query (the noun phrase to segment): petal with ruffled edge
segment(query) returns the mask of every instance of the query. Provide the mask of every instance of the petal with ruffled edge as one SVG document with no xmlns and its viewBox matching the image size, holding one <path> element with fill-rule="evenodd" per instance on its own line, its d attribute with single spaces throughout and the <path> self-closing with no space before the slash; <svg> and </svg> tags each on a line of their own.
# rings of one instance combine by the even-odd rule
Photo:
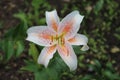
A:
<svg viewBox="0 0 120 80">
<path fill-rule="evenodd" d="M 48 27 L 50 27 L 56 31 L 57 33 L 59 23 L 59 21 L 60 23 L 59 18 L 57 14 L 57 12 L 58 11 L 54 10 L 50 12 L 46 11 L 46 19 Z"/>
<path fill-rule="evenodd" d="M 89 49 L 89 46 L 87 45 L 82 45 L 84 46 L 80 49 L 83 51 L 85 51 Z"/>
<path fill-rule="evenodd" d="M 38 58 L 38 63 L 41 64 L 42 64 L 46 67 L 47 67 L 50 60 L 53 56 L 56 51 L 56 45 L 48 47 L 43 48 L 43 49 L 40 54 Z"/>
<path fill-rule="evenodd" d="M 56 34 L 53 30 L 48 28 L 49 27 L 43 26 L 35 26 L 37 27 L 32 27 L 27 30 L 27 32 L 28 36 L 26 40 L 30 41 L 42 46 L 52 46 L 54 44 L 51 38 L 52 38 L 52 35 Z"/>
<path fill-rule="evenodd" d="M 77 34 L 72 38 L 67 41 L 72 45 L 82 45 L 84 46 L 80 49 L 83 51 L 85 51 L 89 49 L 88 44 L 87 46 L 88 40 L 88 39 L 85 35 L 79 34 Z"/>
<path fill-rule="evenodd" d="M 58 45 L 57 50 L 58 48 L 58 52 L 61 57 L 68 66 L 72 72 L 74 70 L 77 68 L 77 58 L 73 50 L 72 46 L 68 43 L 64 44 L 66 45 Z"/>
<path fill-rule="evenodd" d="M 81 34 L 76 34 L 74 37 L 68 40 L 71 45 L 86 45 L 88 43 L 88 39 L 85 35 Z"/>
<path fill-rule="evenodd" d="M 65 17 L 60 23 L 59 28 L 58 27 L 59 35 L 61 33 L 65 34 L 65 38 L 68 39 L 73 38 L 71 37 L 75 36 L 78 31 L 80 27 L 80 24 L 83 19 L 83 16 L 80 15 L 78 11 L 74 11 L 72 12 Z"/>
</svg>

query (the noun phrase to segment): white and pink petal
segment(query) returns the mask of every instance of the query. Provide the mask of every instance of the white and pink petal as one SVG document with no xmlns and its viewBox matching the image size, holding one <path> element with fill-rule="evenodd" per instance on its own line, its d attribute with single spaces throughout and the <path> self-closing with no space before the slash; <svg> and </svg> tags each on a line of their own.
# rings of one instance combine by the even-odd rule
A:
<svg viewBox="0 0 120 80">
<path fill-rule="evenodd" d="M 74 35 L 75 37 L 75 35 L 78 31 L 79 30 L 81 21 L 83 20 L 83 16 L 80 15 L 78 11 L 74 11 L 69 14 L 60 22 L 58 30 L 60 34 L 61 33 L 65 34 L 65 38 L 69 39 L 73 37 Z"/>
<path fill-rule="evenodd" d="M 70 69 L 72 71 L 76 69 L 77 67 L 77 58 L 75 54 L 71 45 L 67 43 L 64 45 L 62 45 L 57 47 L 59 55 L 60 55 L 63 60 L 67 65 Z"/>
<path fill-rule="evenodd" d="M 59 16 L 58 18 L 57 12 L 58 11 L 54 10 L 50 12 L 46 11 L 46 20 L 48 27 L 49 27 L 56 31 L 58 30 L 58 26 L 60 21 L 59 20 Z"/>
<path fill-rule="evenodd" d="M 84 46 L 80 49 L 83 51 L 87 51 L 89 48 L 89 46 L 87 45 L 82 45 Z"/>
<path fill-rule="evenodd" d="M 50 58 L 51 60 L 56 51 L 56 46 L 55 45 L 53 46 L 47 47 L 43 48 L 43 49 L 40 54 L 38 58 L 38 63 L 41 64 L 42 64 L 46 67 L 47 67 L 50 60 Z"/>
<path fill-rule="evenodd" d="M 81 34 L 77 34 L 72 38 L 67 41 L 72 45 L 82 45 L 84 46 L 80 49 L 83 51 L 85 51 L 89 49 L 88 44 L 87 46 L 88 40 L 88 39 L 85 35 Z"/>
<path fill-rule="evenodd" d="M 85 35 L 81 34 L 76 34 L 74 37 L 68 40 L 71 45 L 87 45 L 88 41 L 88 39 Z"/>
<path fill-rule="evenodd" d="M 39 45 L 44 46 L 52 46 L 54 44 L 51 38 L 52 36 L 52 35 L 56 34 L 53 30 L 45 26 L 34 26 L 36 27 L 32 27 L 27 30 L 27 32 L 28 36 L 26 40 L 30 41 Z"/>
</svg>

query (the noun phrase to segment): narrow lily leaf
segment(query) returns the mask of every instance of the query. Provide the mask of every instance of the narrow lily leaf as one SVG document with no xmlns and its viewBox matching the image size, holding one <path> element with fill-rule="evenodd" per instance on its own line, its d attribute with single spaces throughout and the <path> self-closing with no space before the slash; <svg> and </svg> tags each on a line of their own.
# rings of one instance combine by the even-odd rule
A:
<svg viewBox="0 0 120 80">
<path fill-rule="evenodd" d="M 80 51 L 80 47 L 76 46 L 73 46 L 73 48 L 76 54 L 84 54 L 86 52 L 81 50 Z"/>
<path fill-rule="evenodd" d="M 20 57 L 18 56 L 23 52 L 24 48 L 24 43 L 21 41 L 17 41 L 16 44 L 16 57 Z"/>
<path fill-rule="evenodd" d="M 43 4 L 43 1 L 39 0 L 33 0 L 32 2 L 32 6 L 35 7 L 33 8 L 37 10 L 39 7 L 42 2 Z"/>
<path fill-rule="evenodd" d="M 26 18 L 26 14 L 22 12 L 18 13 L 13 15 L 13 16 L 20 19 L 21 21 L 26 22 L 27 22 Z"/>
<path fill-rule="evenodd" d="M 21 23 L 17 26 L 10 29 L 5 33 L 4 37 L 7 38 L 17 40 L 21 40 L 22 39 L 23 40 L 25 36 L 26 32 L 25 34 L 27 27 L 28 26 L 25 26 L 23 22 Z"/>
<path fill-rule="evenodd" d="M 0 48 L 4 53 L 4 59 L 3 57 L 4 61 L 8 61 L 13 55 L 17 57 L 19 57 L 19 56 L 22 52 L 24 49 L 24 45 L 22 41 L 17 41 L 5 39 L 0 41 L 0 46 L 1 44 Z"/>
<path fill-rule="evenodd" d="M 99 0 L 96 4 L 94 8 L 95 15 L 96 13 L 97 15 L 102 8 L 104 3 L 104 0 Z"/>
<path fill-rule="evenodd" d="M 29 50 L 29 54 L 33 57 L 34 61 L 37 62 L 38 55 L 39 53 L 35 45 L 31 43 L 30 46 Z"/>
<path fill-rule="evenodd" d="M 80 80 L 88 80 L 92 79 L 92 76 L 90 75 L 86 75 Z"/>
<path fill-rule="evenodd" d="M 21 70 L 26 70 L 32 72 L 38 72 L 40 67 L 39 68 L 38 64 L 34 63 L 35 62 L 28 60 L 30 61 L 25 60 L 24 62 L 26 63 L 26 66 L 22 67 Z"/>
<path fill-rule="evenodd" d="M 7 46 L 6 44 L 7 50 L 5 50 L 7 55 L 6 56 L 7 60 L 9 60 L 14 53 L 14 47 L 13 49 L 14 46 L 12 41 L 8 41 Z"/>
<path fill-rule="evenodd" d="M 13 46 L 14 42 L 13 41 L 3 40 L 5 41 L 1 41 L 1 45 L 3 45 L 1 47 L 4 53 L 5 53 L 4 57 L 5 61 L 7 61 L 11 58 L 14 53 L 14 44 Z"/>
<path fill-rule="evenodd" d="M 58 75 L 58 73 L 53 69 L 43 69 L 42 71 L 36 72 L 34 73 L 35 77 L 35 80 L 59 80 Z M 47 77 L 46 78 L 46 76 L 47 76 Z"/>
<path fill-rule="evenodd" d="M 21 70 L 27 70 L 31 72 L 33 72 L 34 76 L 35 76 L 35 80 L 59 80 L 59 79 L 58 75 L 57 70 L 52 67 L 51 68 L 43 69 L 41 71 L 41 67 L 37 64 L 32 61 L 28 60 L 30 61 L 25 60 L 26 66 L 22 67 Z M 52 73 L 52 74 L 51 75 L 51 73 Z M 46 78 L 46 76 L 47 76 L 47 77 Z"/>
</svg>

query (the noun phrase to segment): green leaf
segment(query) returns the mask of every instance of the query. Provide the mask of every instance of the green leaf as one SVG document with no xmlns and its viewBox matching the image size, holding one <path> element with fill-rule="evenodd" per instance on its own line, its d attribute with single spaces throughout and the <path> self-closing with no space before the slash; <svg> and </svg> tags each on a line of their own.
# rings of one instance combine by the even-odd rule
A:
<svg viewBox="0 0 120 80">
<path fill-rule="evenodd" d="M 40 68 L 37 63 L 34 62 L 30 60 L 28 61 L 29 60 L 25 60 L 26 66 L 22 67 L 21 70 L 26 70 L 32 72 L 38 72 Z"/>
<path fill-rule="evenodd" d="M 14 53 L 14 42 L 12 41 L 8 41 L 8 44 L 6 45 L 7 47 L 7 51 L 5 50 L 7 55 L 6 56 L 8 61 L 10 59 Z"/>
<path fill-rule="evenodd" d="M 37 62 L 37 60 L 39 53 L 36 47 L 33 43 L 30 43 L 29 54 L 30 55 L 31 55 L 34 61 Z"/>
<path fill-rule="evenodd" d="M 101 64 L 96 58 L 94 61 L 96 66 L 99 68 L 101 68 Z"/>
<path fill-rule="evenodd" d="M 59 80 L 58 73 L 54 70 L 56 69 L 47 68 L 45 69 L 44 69 L 41 71 L 36 72 L 34 73 L 35 77 L 35 80 Z"/>
<path fill-rule="evenodd" d="M 94 10 L 95 14 L 98 14 L 101 9 L 102 9 L 104 2 L 104 0 L 99 0 L 94 7 Z"/>
<path fill-rule="evenodd" d="M 25 37 L 27 28 L 22 21 L 18 26 L 12 28 L 7 31 L 4 36 L 6 38 L 8 38 L 8 40 L 10 39 L 14 40 L 12 39 L 17 40 L 23 40 Z"/>
<path fill-rule="evenodd" d="M 50 67 L 46 68 L 41 67 L 39 64 L 38 64 L 31 60 L 27 61 L 29 60 L 25 60 L 26 66 L 22 67 L 21 70 L 26 70 L 32 72 L 33 72 L 34 76 L 35 76 L 35 80 L 59 80 L 58 73 L 59 72 L 55 71 L 57 70 L 52 67 L 48 68 Z M 47 77 L 46 78 L 46 76 L 47 76 Z"/>
<path fill-rule="evenodd" d="M 86 52 L 84 51 L 79 50 L 82 48 L 77 46 L 72 46 L 76 54 L 82 54 Z"/>
<path fill-rule="evenodd" d="M 26 20 L 27 18 L 26 14 L 21 11 L 21 12 L 18 13 L 13 15 L 15 17 L 26 23 L 28 21 Z"/>
<path fill-rule="evenodd" d="M 106 70 L 102 73 L 105 77 L 106 78 L 109 80 L 119 80 L 120 78 L 118 74 L 113 73 L 110 71 L 108 70 Z"/>
<path fill-rule="evenodd" d="M 60 57 L 58 53 L 59 52 L 55 53 L 54 57 L 55 55 L 55 58 L 51 59 L 49 64 L 48 67 L 52 69 L 54 69 L 58 72 L 66 70 L 69 70 L 69 68 L 65 63 L 61 57 Z M 53 66 L 53 64 L 54 64 L 54 65 Z"/>
<path fill-rule="evenodd" d="M 88 75 L 84 76 L 81 80 L 91 80 L 92 79 L 92 75 Z"/>
<path fill-rule="evenodd" d="M 14 53 L 14 42 L 12 41 L 7 40 L 3 40 L 0 42 L 1 48 L 5 54 L 4 53 L 4 57 L 5 61 L 7 61 L 11 58 Z"/>
<path fill-rule="evenodd" d="M 40 4 L 41 4 L 45 1 L 43 0 L 32 0 L 32 5 L 36 11 L 40 6 Z"/>
<path fill-rule="evenodd" d="M 114 35 L 119 41 L 120 39 L 120 35 L 116 33 Z"/>
<path fill-rule="evenodd" d="M 3 57 L 4 61 L 8 61 L 14 54 L 16 57 L 20 57 L 19 56 L 24 49 L 24 45 L 22 41 L 15 41 L 8 38 L 5 39 L 0 41 L 0 49 L 6 54 L 2 55 L 4 56 L 4 59 Z"/>
<path fill-rule="evenodd" d="M 24 48 L 24 43 L 21 41 L 17 41 L 16 44 L 16 57 L 20 57 L 18 56 L 23 52 Z"/>
</svg>

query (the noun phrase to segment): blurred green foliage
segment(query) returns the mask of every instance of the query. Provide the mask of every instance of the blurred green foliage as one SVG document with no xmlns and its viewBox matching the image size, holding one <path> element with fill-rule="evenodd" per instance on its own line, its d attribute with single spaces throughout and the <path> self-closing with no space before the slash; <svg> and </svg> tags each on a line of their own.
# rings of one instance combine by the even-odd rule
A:
<svg viewBox="0 0 120 80">
<path fill-rule="evenodd" d="M 117 64 L 115 60 L 110 55 L 110 50 L 112 47 L 110 43 L 114 45 L 112 46 L 117 46 L 120 50 L 120 46 L 117 44 L 120 44 L 119 39 L 120 41 L 120 26 L 119 22 L 120 16 L 119 17 L 120 12 L 119 8 L 120 8 L 119 0 L 118 2 L 114 0 L 98 0 L 94 1 L 82 0 L 71 0 L 67 2 L 56 3 L 61 5 L 62 9 L 58 10 L 59 8 L 53 4 L 48 3 L 53 1 L 39 0 L 32 0 L 29 4 L 26 0 L 25 2 L 26 4 L 29 8 L 28 12 L 25 12 L 21 11 L 18 13 L 14 14 L 14 18 L 15 17 L 20 19 L 20 24 L 17 26 L 10 29 L 5 33 L 3 38 L 0 42 L 0 48 L 5 54 L 2 56 L 0 56 L 0 62 L 4 63 L 8 62 L 12 58 L 10 57 L 18 58 L 25 49 L 25 46 L 28 51 L 28 55 L 32 57 L 24 61 L 26 64 L 26 66 L 22 67 L 21 70 L 26 70 L 34 73 L 35 80 L 87 80 L 119 80 L 120 78 L 118 72 L 117 70 L 116 72 L 114 64 Z M 70 12 L 74 10 L 78 10 L 81 14 L 85 16 L 83 21 L 81 25 L 81 29 L 79 32 L 84 34 L 88 36 L 89 41 L 88 46 L 89 44 L 90 50 L 86 52 L 84 52 L 80 51 L 80 47 L 77 47 L 73 46 L 75 51 L 78 58 L 78 68 L 75 72 L 70 72 L 68 67 L 66 65 L 62 60 L 58 54 L 55 54 L 54 58 L 50 61 L 48 68 L 45 68 L 37 63 L 37 58 L 42 48 L 42 47 L 36 45 L 32 43 L 29 43 L 29 49 L 26 47 L 27 41 L 25 41 L 26 36 L 27 38 L 26 31 L 30 26 L 39 25 L 45 25 L 45 11 L 54 10 L 52 9 L 57 9 L 57 11 L 59 11 L 60 16 L 64 16 Z M 117 42 L 116 43 L 116 44 L 113 43 Z M 111 39 L 112 36 L 112 41 Z"/>
</svg>

